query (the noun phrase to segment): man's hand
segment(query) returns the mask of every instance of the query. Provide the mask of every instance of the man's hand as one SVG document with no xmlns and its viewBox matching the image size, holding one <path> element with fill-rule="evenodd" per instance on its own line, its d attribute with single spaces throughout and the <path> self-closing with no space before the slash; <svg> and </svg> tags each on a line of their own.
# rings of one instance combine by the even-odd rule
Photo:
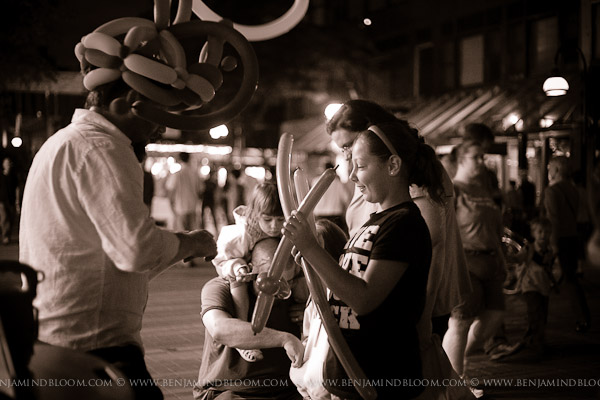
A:
<svg viewBox="0 0 600 400">
<path fill-rule="evenodd" d="M 185 260 L 198 257 L 204 257 L 206 261 L 212 260 L 217 254 L 217 245 L 211 233 L 205 230 L 197 230 L 185 233 L 181 232 L 177 234 L 180 239 L 180 252 L 184 254 Z"/>
<path fill-rule="evenodd" d="M 212 260 L 217 254 L 217 247 L 216 242 L 213 237 L 211 233 L 205 230 L 197 230 L 192 232 L 189 234 L 195 238 L 196 244 L 195 249 L 196 251 L 194 255 L 198 257 L 204 257 L 206 261 Z"/>
<path fill-rule="evenodd" d="M 289 338 L 284 342 L 283 346 L 292 364 L 292 367 L 298 368 L 302 366 L 303 362 L 304 351 L 304 347 L 299 339 L 290 333 L 288 336 Z"/>
</svg>

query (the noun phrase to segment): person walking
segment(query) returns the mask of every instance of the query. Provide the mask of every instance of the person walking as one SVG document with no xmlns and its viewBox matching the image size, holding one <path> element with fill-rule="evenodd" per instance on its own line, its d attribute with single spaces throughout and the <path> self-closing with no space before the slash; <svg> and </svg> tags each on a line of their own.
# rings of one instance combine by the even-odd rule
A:
<svg viewBox="0 0 600 400">
<path fill-rule="evenodd" d="M 551 237 L 552 243 L 557 252 L 563 275 L 560 289 L 562 294 L 567 297 L 576 320 L 575 325 L 575 331 L 582 332 L 589 330 L 591 323 L 591 316 L 585 293 L 577 275 L 578 262 L 580 243 L 580 238 L 577 228 L 577 219 L 579 203 L 579 192 L 570 178 L 569 159 L 563 156 L 555 156 L 548 163 L 548 176 L 549 186 L 543 191 L 543 213 L 552 223 L 552 233 Z"/>
<path fill-rule="evenodd" d="M 226 183 L 223 189 L 224 193 L 223 207 L 229 224 L 235 223 L 235 220 L 233 212 L 238 206 L 245 204 L 246 195 L 245 193 L 245 189 L 241 181 L 242 170 L 238 169 L 233 169 L 228 173 Z"/>
<path fill-rule="evenodd" d="M 473 290 L 463 301 L 452 310 L 448 329 L 443 341 L 443 346 L 456 372 L 460 375 L 466 374 L 464 366 L 465 355 L 478 348 L 483 346 L 484 342 L 498 331 L 503 321 L 504 299 L 502 290 L 506 274 L 504 260 L 502 254 L 502 236 L 503 228 L 501 211 L 489 186 L 481 185 L 480 176 L 484 167 L 483 158 L 483 150 L 479 142 L 468 141 L 461 144 L 457 149 L 457 170 L 454 180 L 456 195 L 455 199 L 457 219 Z M 473 388 L 473 393 L 478 397 L 484 395 L 479 389 Z"/>
<path fill-rule="evenodd" d="M 201 197 L 201 225 L 203 229 L 213 229 L 216 235 L 219 230 L 216 211 L 216 197 L 217 187 L 216 174 L 211 170 L 203 183 L 203 187 Z M 209 214 L 211 219 L 211 224 L 208 223 L 208 218 Z"/>
<path fill-rule="evenodd" d="M 190 153 L 182 152 L 178 155 L 181 162 L 181 169 L 168 177 L 165 187 L 169 193 L 169 197 L 174 215 L 174 228 L 178 230 L 190 231 L 198 228 L 196 213 L 196 208 L 199 201 L 200 187 L 201 182 L 197 171 L 190 163 Z"/>
<path fill-rule="evenodd" d="M 20 191 L 18 175 L 14 169 L 13 161 L 8 157 L 4 157 L 2 161 L 0 177 L 0 237 L 2 245 L 6 245 L 10 244 L 13 227 L 16 221 L 16 216 L 19 212 L 20 198 Z"/>
</svg>

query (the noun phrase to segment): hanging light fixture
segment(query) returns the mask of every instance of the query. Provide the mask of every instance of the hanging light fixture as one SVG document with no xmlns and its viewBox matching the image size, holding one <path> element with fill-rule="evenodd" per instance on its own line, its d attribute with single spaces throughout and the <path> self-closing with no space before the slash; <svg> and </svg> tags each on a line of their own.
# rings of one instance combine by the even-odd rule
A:
<svg viewBox="0 0 600 400">
<path fill-rule="evenodd" d="M 559 96 L 566 95 L 569 89 L 569 85 L 566 79 L 559 74 L 558 69 L 554 69 L 551 76 L 546 79 L 543 85 L 543 89 L 547 96 Z"/>
</svg>

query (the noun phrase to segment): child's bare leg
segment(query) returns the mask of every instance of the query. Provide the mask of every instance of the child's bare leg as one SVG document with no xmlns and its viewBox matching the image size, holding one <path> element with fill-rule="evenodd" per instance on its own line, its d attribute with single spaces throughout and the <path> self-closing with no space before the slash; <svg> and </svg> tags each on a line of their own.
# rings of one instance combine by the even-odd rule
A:
<svg viewBox="0 0 600 400">
<path fill-rule="evenodd" d="M 235 309 L 236 317 L 244 321 L 248 321 L 249 303 L 248 291 L 246 283 L 237 282 L 232 284 L 230 289 Z M 235 348 L 240 354 L 242 358 L 248 362 L 255 362 L 263 359 L 263 355 L 261 351 L 256 349 L 241 349 Z"/>
<path fill-rule="evenodd" d="M 232 284 L 230 291 L 233 299 L 236 317 L 244 321 L 248 321 L 249 301 L 247 285 L 244 283 L 238 283 L 238 285 Z"/>
</svg>

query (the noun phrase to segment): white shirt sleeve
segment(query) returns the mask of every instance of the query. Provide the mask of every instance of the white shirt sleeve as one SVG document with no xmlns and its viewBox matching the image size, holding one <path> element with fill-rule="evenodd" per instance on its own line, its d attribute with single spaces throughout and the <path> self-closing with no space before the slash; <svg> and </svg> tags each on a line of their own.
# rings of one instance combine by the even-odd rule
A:
<svg viewBox="0 0 600 400">
<path fill-rule="evenodd" d="M 143 202 L 143 180 L 141 167 L 131 150 L 108 145 L 104 147 L 99 146 L 89 151 L 81 165 L 76 182 L 79 199 L 87 214 L 94 225 L 101 240 L 102 248 L 118 269 L 128 271 L 143 271 L 168 265 L 178 251 L 179 240 L 174 233 L 159 228 L 150 216 Z"/>
</svg>

